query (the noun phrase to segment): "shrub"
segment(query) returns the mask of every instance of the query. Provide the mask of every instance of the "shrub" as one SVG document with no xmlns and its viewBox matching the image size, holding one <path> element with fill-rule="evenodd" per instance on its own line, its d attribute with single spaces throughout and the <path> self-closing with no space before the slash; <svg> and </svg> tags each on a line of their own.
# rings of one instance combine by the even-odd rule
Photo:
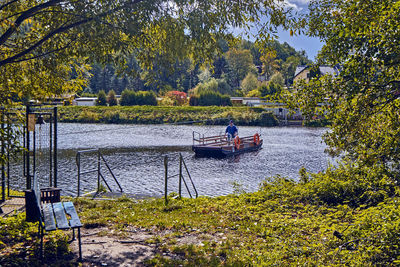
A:
<svg viewBox="0 0 400 267">
<path fill-rule="evenodd" d="M 99 92 L 97 96 L 96 105 L 99 106 L 105 106 L 107 105 L 107 101 L 105 92 L 102 90 L 100 91 Z"/>
<path fill-rule="evenodd" d="M 155 106 L 157 105 L 157 101 L 155 93 L 152 91 L 141 91 L 135 92 L 131 90 L 124 90 L 121 95 L 120 105 L 123 106 L 144 105 L 150 105 Z"/>
<path fill-rule="evenodd" d="M 155 93 L 152 91 L 138 91 L 136 94 L 136 101 L 137 105 L 146 105 L 157 106 L 157 99 Z"/>
<path fill-rule="evenodd" d="M 199 104 L 199 98 L 196 96 L 191 96 L 189 100 L 189 105 L 192 106 L 198 106 Z"/>
<path fill-rule="evenodd" d="M 131 90 L 126 89 L 122 92 L 120 102 L 121 107 L 122 106 L 129 106 L 136 105 L 136 103 L 135 92 Z"/>
<path fill-rule="evenodd" d="M 176 106 L 180 105 L 184 105 L 187 101 L 187 95 L 185 92 L 175 91 L 170 91 L 166 93 L 164 98 L 168 98 L 172 100 L 172 105 Z"/>
<path fill-rule="evenodd" d="M 198 98 L 198 105 L 203 106 L 214 106 L 212 105 L 219 106 L 231 106 L 232 104 L 228 95 L 221 95 L 220 93 L 212 91 L 205 91 L 201 93 L 200 94 Z"/>
<path fill-rule="evenodd" d="M 107 96 L 107 102 L 109 106 L 116 106 L 118 103 L 115 93 L 115 91 L 114 90 L 110 90 Z"/>
</svg>

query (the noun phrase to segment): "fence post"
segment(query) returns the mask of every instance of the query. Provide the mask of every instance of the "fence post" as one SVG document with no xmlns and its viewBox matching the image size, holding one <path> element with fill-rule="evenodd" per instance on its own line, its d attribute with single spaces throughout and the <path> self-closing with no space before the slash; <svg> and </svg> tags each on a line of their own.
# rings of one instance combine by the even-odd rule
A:
<svg viewBox="0 0 400 267">
<path fill-rule="evenodd" d="M 54 184 L 53 182 L 54 187 L 57 187 L 58 174 L 57 149 L 57 143 L 58 139 L 57 137 L 58 131 L 57 126 L 58 116 L 57 111 L 57 107 L 54 107 L 54 129 L 53 127 L 54 133 L 54 142 L 53 147 L 54 145 L 53 152 L 53 161 L 54 167 L 53 165 L 54 171 L 53 170 L 54 180 Z M 51 158 L 51 155 L 50 156 Z"/>
<path fill-rule="evenodd" d="M 98 175 L 97 188 L 97 192 L 101 191 L 100 190 L 100 173 L 101 169 L 100 171 L 101 166 L 100 163 L 100 150 L 98 150 Z"/>
<path fill-rule="evenodd" d="M 1 128 L 2 132 L 1 133 L 1 153 L 4 157 L 5 153 L 5 144 L 6 146 L 5 139 L 5 117 L 4 110 L 2 107 L 1 112 Z M 2 198 L 1 202 L 5 202 L 5 189 L 6 191 L 5 184 L 5 157 L 2 161 L 1 168 L 1 176 L 2 182 L 1 180 L 2 192 Z"/>
<path fill-rule="evenodd" d="M 30 168 L 30 133 L 28 128 L 29 118 L 30 108 L 29 104 L 27 105 L 26 106 L 26 124 L 25 128 L 26 134 L 25 136 L 26 140 L 26 149 L 25 153 L 26 157 L 26 189 L 31 189 L 31 185 Z"/>
<path fill-rule="evenodd" d="M 168 156 L 165 156 L 164 159 L 165 176 L 165 195 L 164 193 L 165 201 L 165 205 L 169 204 L 168 203 L 168 194 L 167 190 L 168 186 L 167 188 L 168 176 Z"/>
<path fill-rule="evenodd" d="M 78 153 L 76 157 L 77 166 L 78 172 L 78 182 L 77 185 L 78 183 L 77 187 L 78 185 L 77 193 L 77 197 L 81 196 L 80 195 L 80 153 Z"/>
<path fill-rule="evenodd" d="M 180 157 L 179 158 L 179 198 L 182 198 L 181 194 L 182 188 L 182 159 L 183 161 L 181 153 L 179 153 Z"/>
</svg>

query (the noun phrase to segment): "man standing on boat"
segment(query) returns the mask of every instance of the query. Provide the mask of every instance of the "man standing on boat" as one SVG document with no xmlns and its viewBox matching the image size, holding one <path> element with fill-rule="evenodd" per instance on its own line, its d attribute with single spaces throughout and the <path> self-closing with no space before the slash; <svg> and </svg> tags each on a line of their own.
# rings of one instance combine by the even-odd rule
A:
<svg viewBox="0 0 400 267">
<path fill-rule="evenodd" d="M 238 130 L 236 126 L 233 124 L 233 120 L 230 120 L 229 124 L 226 129 L 225 134 L 225 136 L 226 134 L 229 142 L 230 142 L 232 138 L 233 138 L 238 134 Z"/>
</svg>

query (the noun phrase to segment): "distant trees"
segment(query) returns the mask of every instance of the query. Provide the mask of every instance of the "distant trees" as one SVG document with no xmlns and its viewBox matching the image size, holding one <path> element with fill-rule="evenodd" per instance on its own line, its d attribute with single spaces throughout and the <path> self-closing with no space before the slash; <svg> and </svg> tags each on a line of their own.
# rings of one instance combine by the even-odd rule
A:
<svg viewBox="0 0 400 267">
<path fill-rule="evenodd" d="M 257 88 L 259 83 L 257 79 L 257 76 L 253 73 L 248 73 L 246 77 L 242 80 L 241 85 L 241 90 L 244 96 L 245 96 L 251 91 Z"/>
<path fill-rule="evenodd" d="M 241 82 L 251 70 L 255 68 L 253 62 L 253 58 L 251 54 L 250 50 L 233 48 L 228 51 L 225 55 L 225 57 L 228 66 L 227 81 L 233 88 L 239 88 Z"/>
<path fill-rule="evenodd" d="M 277 55 L 275 50 L 268 50 L 270 51 L 266 51 L 266 53 L 260 57 L 260 58 L 262 65 L 262 72 L 261 74 L 266 76 L 269 79 L 280 67 L 280 61 L 281 60 L 277 59 Z"/>
<path fill-rule="evenodd" d="M 226 41 L 219 41 L 220 45 L 225 53 L 215 57 L 213 64 L 208 68 L 201 70 L 199 65 L 194 63 L 191 59 L 176 60 L 173 64 L 168 67 L 156 62 L 163 61 L 165 56 L 160 55 L 155 58 L 153 69 L 141 69 L 135 55 L 129 56 L 126 65 L 126 71 L 129 75 L 125 73 L 120 74 L 116 67 L 111 64 L 102 65 L 95 63 L 90 71 L 91 75 L 88 85 L 84 92 L 97 93 L 101 90 L 108 92 L 113 89 L 117 95 L 127 89 L 135 91 L 153 91 L 160 95 L 165 95 L 170 91 L 186 92 L 190 95 L 194 93 L 198 95 L 200 90 L 207 89 L 223 94 L 234 95 L 245 95 L 257 88 L 258 84 L 254 87 L 255 80 L 265 81 L 262 76 L 264 72 L 269 80 L 276 78 L 275 73 L 280 81 L 275 80 L 272 82 L 284 85 L 291 85 L 296 67 L 300 64 L 306 64 L 310 62 L 303 52 L 298 52 L 286 43 L 270 42 L 268 50 L 263 55 L 254 43 L 249 41 L 243 41 L 233 48 L 228 48 Z M 172 105 L 172 102 L 167 105 Z"/>
</svg>

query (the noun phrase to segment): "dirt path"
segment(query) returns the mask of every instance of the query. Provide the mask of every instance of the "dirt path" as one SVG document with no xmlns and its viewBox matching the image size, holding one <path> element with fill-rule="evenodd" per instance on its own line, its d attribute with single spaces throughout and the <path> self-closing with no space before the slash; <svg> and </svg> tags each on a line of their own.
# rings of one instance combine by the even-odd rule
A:
<svg viewBox="0 0 400 267">
<path fill-rule="evenodd" d="M 147 243 L 146 241 L 155 236 L 148 232 L 140 231 L 141 230 L 129 232 L 126 236 L 122 238 L 110 235 L 104 235 L 110 233 L 109 229 L 105 228 L 97 229 L 82 229 L 81 235 L 82 245 L 83 266 L 145 266 L 144 262 L 149 259 L 154 257 L 159 251 L 156 245 Z M 78 242 L 74 241 L 71 245 L 71 248 L 76 256 L 78 255 Z"/>
<path fill-rule="evenodd" d="M 158 255 L 169 258 L 176 259 L 182 259 L 183 255 L 162 251 L 161 247 L 169 238 L 173 233 L 171 230 L 167 230 L 154 233 L 144 229 L 137 229 L 133 228 L 125 230 L 122 235 L 113 235 L 113 231 L 103 226 L 102 228 L 82 229 L 82 248 L 83 266 L 145 266 L 146 261 L 151 259 Z M 196 229 L 191 232 L 184 235 L 174 235 L 174 244 L 179 245 L 186 245 L 190 244 L 202 246 L 204 241 L 211 242 L 222 242 L 225 238 L 223 233 L 216 233 L 215 235 L 205 234 L 200 234 Z M 78 257 L 78 242 L 74 241 L 70 246 L 77 259 Z"/>
</svg>

